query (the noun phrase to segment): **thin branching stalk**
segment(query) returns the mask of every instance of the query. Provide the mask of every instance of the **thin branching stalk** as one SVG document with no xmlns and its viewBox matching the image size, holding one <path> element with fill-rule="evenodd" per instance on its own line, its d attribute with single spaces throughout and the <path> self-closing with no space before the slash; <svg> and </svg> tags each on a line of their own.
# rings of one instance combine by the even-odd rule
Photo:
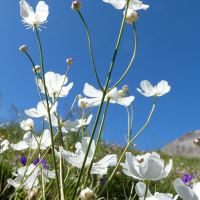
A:
<svg viewBox="0 0 200 200">
<path fill-rule="evenodd" d="M 114 64 L 117 52 L 118 52 L 119 45 L 120 43 L 123 30 L 125 22 L 127 12 L 129 1 L 130 0 L 128 0 L 125 11 L 125 14 L 122 23 L 118 39 L 116 47 L 114 53 L 110 68 L 107 78 L 105 86 L 103 93 L 102 98 L 97 115 L 93 129 L 91 136 L 85 156 L 80 173 L 78 178 L 76 187 L 73 194 L 72 199 L 73 200 L 74 198 L 79 185 L 80 181 L 83 171 L 86 161 L 89 151 L 91 145 L 96 129 L 100 115 L 102 108 L 104 100 L 110 79 Z"/>
<path fill-rule="evenodd" d="M 132 128 L 133 122 L 133 117 L 134 119 L 133 114 L 133 105 L 131 101 L 131 124 L 130 131 L 129 135 L 131 139 Z M 128 96 L 130 96 L 128 90 L 127 92 Z"/>
<path fill-rule="evenodd" d="M 126 199 L 127 200 L 128 200 L 125 189 L 123 182 L 122 185 L 123 189 Z"/>
<path fill-rule="evenodd" d="M 128 139 L 127 144 L 130 143 L 130 116 L 129 111 L 127 106 L 126 106 L 128 117 Z"/>
<path fill-rule="evenodd" d="M 129 70 L 132 65 L 133 62 L 135 58 L 137 46 L 137 38 L 136 31 L 135 22 L 133 25 L 134 29 L 135 39 L 135 44 L 134 53 L 131 61 L 125 72 L 119 80 L 114 86 L 109 89 L 109 91 L 110 91 L 119 84 L 126 75 L 127 74 Z"/>
<path fill-rule="evenodd" d="M 89 31 L 87 27 L 86 23 L 83 18 L 79 10 L 78 12 L 85 26 L 87 32 L 89 45 L 90 53 L 92 62 L 95 75 L 100 88 L 101 88 L 102 92 L 103 90 L 103 89 L 101 85 L 97 74 L 95 65 L 93 57 L 91 43 Z"/>
<path fill-rule="evenodd" d="M 83 126 L 84 118 L 84 109 L 83 107 L 82 118 L 82 125 L 81 123 L 82 130 L 82 137 L 84 137 L 84 130 Z"/>
<path fill-rule="evenodd" d="M 69 117 L 72 111 L 77 98 L 77 96 L 76 96 L 71 108 L 71 109 L 68 115 L 64 121 L 66 121 Z"/>
<path fill-rule="evenodd" d="M 57 97 L 56 98 L 54 97 L 55 98 L 53 103 L 50 108 L 51 109 L 56 102 L 62 90 L 62 88 L 65 82 L 67 75 L 70 65 L 69 63 L 64 79 L 62 85 L 59 92 L 58 93 Z"/>
<path fill-rule="evenodd" d="M 110 99 L 111 98 L 108 98 L 106 104 L 102 120 L 98 136 L 97 141 L 95 147 L 94 153 L 89 167 L 87 175 L 83 188 L 84 189 L 86 188 L 87 182 L 89 178 L 90 173 L 91 171 L 95 156 L 98 146 L 99 142 L 100 142 L 101 134 L 103 129 L 105 118 L 107 111 L 108 106 Z"/>
<path fill-rule="evenodd" d="M 60 192 L 59 186 L 59 182 L 58 178 L 57 169 L 55 158 L 54 147 L 53 134 L 51 120 L 49 105 L 49 103 L 48 99 L 46 86 L 45 81 L 44 71 L 43 60 L 42 50 L 39 36 L 36 25 L 34 27 L 35 29 L 38 41 L 40 53 L 41 64 L 43 80 L 44 85 L 45 95 L 47 106 L 48 117 L 49 121 L 49 125 L 51 137 L 52 147 L 52 152 L 53 162 L 55 170 L 56 181 L 58 196 L 59 200 L 60 200 L 60 195 L 59 190 Z"/>
<path fill-rule="evenodd" d="M 64 190 L 63 186 L 64 188 L 63 179 L 63 175 L 62 171 L 63 173 L 62 165 L 63 167 L 62 162 L 61 150 L 61 146 L 59 146 L 60 161 L 60 178 L 61 192 L 61 200 L 64 200 Z"/>
<path fill-rule="evenodd" d="M 106 188 L 109 183 L 113 177 L 120 163 L 128 148 L 131 144 L 139 135 L 146 127 L 148 124 L 154 111 L 156 103 L 156 96 L 154 96 L 154 103 L 150 114 L 146 123 L 143 127 L 135 136 L 125 148 L 116 166 L 111 175 L 106 183 L 103 188 L 98 195 L 97 199 L 98 198 L 102 195 L 103 192 Z"/>
</svg>

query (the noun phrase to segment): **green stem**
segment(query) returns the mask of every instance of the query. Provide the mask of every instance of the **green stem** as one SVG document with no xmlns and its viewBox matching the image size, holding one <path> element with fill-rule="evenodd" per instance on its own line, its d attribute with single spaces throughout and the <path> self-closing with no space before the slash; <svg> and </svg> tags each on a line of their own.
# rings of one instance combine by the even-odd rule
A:
<svg viewBox="0 0 200 200">
<path fill-rule="evenodd" d="M 60 200 L 60 195 L 59 182 L 58 178 L 57 169 L 55 158 L 54 147 L 53 134 L 51 120 L 49 105 L 49 103 L 47 95 L 47 91 L 45 81 L 44 71 L 43 62 L 42 50 L 39 36 L 36 25 L 34 27 L 35 29 L 38 41 L 40 53 L 41 64 L 43 80 L 44 84 L 45 95 L 47 106 L 47 108 L 49 123 L 50 132 L 51 136 L 52 148 L 53 162 L 55 170 L 56 182 L 57 187 L 58 199 Z"/>
<path fill-rule="evenodd" d="M 69 117 L 72 111 L 77 98 L 77 96 L 76 96 L 71 108 L 71 109 L 68 115 L 64 121 L 65 122 Z"/>
<path fill-rule="evenodd" d="M 81 126 L 82 130 L 82 137 L 84 137 L 84 131 L 83 127 L 84 115 L 84 109 L 83 107 L 82 118 L 82 122 Z"/>
<path fill-rule="evenodd" d="M 135 44 L 134 53 L 131 61 L 125 72 L 119 80 L 114 86 L 109 89 L 109 91 L 110 91 L 119 84 L 126 75 L 128 72 L 135 58 L 137 46 L 137 39 L 136 30 L 135 23 L 133 24 L 134 28 L 135 40 Z"/>
<path fill-rule="evenodd" d="M 146 180 L 146 186 L 145 193 L 144 200 L 146 199 L 147 193 L 149 186 L 150 181 L 148 180 Z"/>
<path fill-rule="evenodd" d="M 89 44 L 90 53 L 92 62 L 95 75 L 98 83 L 102 91 L 103 91 L 103 89 L 101 85 L 97 74 L 95 65 L 93 57 L 91 43 L 89 31 L 87 27 L 86 23 L 83 18 L 79 10 L 78 12 L 85 26 L 87 32 Z"/>
<path fill-rule="evenodd" d="M 134 181 L 132 181 L 131 193 L 130 194 L 129 200 L 131 200 L 131 198 L 133 191 L 134 185 Z"/>
<path fill-rule="evenodd" d="M 64 182 L 63 177 L 62 170 L 63 172 L 62 165 L 63 165 L 62 161 L 61 150 L 61 146 L 59 146 L 60 160 L 60 178 L 61 192 L 61 200 L 64 200 L 64 187 L 63 189 L 64 184 L 62 183 L 64 183 L 63 180 Z"/>
<path fill-rule="evenodd" d="M 131 124 L 130 133 L 129 134 L 131 139 L 132 128 L 133 122 L 133 106 L 131 101 L 131 117 L 132 115 L 131 120 Z M 128 92 L 127 90 L 128 97 L 129 96 L 130 96 Z"/>
<path fill-rule="evenodd" d="M 92 167 L 94 160 L 98 145 L 100 141 L 101 135 L 103 128 L 104 123 L 106 114 L 107 112 L 108 105 L 110 100 L 110 98 L 108 98 L 106 104 L 106 105 L 103 116 L 99 132 L 97 140 L 95 147 L 94 153 L 89 167 L 88 172 L 83 188 L 84 190 L 86 187 L 87 182 L 89 178 L 89 177 Z"/>
<path fill-rule="evenodd" d="M 125 189 L 123 182 L 122 184 L 124 193 L 127 200 L 128 200 Z"/>
<path fill-rule="evenodd" d="M 143 127 L 130 142 L 125 148 L 116 166 L 112 173 L 107 182 L 104 186 L 102 190 L 100 192 L 98 196 L 98 198 L 100 197 L 103 192 L 106 188 L 109 183 L 113 177 L 123 157 L 131 143 L 138 137 L 141 132 L 145 129 L 149 122 L 154 111 L 156 102 L 156 96 L 154 96 L 154 103 L 150 114 L 146 123 Z"/>
<path fill-rule="evenodd" d="M 126 106 L 128 117 L 128 138 L 127 145 L 130 141 L 130 116 L 129 111 L 127 106 Z"/>
<path fill-rule="evenodd" d="M 123 29 L 125 22 L 127 12 L 129 1 L 129 0 L 128 1 L 126 7 L 125 14 L 122 23 L 118 39 L 117 43 L 113 57 L 110 68 L 106 82 L 104 91 L 103 92 L 102 100 L 101 101 L 97 115 L 93 129 L 90 140 L 88 146 L 83 163 L 80 172 L 75 189 L 73 194 L 72 199 L 73 200 L 76 194 L 77 189 L 79 185 L 81 177 L 86 161 L 89 151 L 91 145 L 95 132 L 98 122 L 102 108 L 104 100 L 110 79 L 113 68 L 113 67 L 115 60 L 118 49 L 120 42 L 123 30 Z"/>
</svg>

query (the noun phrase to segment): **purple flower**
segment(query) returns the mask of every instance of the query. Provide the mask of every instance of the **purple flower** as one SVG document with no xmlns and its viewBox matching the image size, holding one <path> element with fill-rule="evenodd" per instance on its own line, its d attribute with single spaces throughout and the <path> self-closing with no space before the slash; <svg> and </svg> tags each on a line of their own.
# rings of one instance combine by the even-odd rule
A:
<svg viewBox="0 0 200 200">
<path fill-rule="evenodd" d="M 24 165 L 26 165 L 27 161 L 26 157 L 25 156 L 21 158 L 21 163 Z"/>
<path fill-rule="evenodd" d="M 189 184 L 187 183 L 191 182 L 192 179 L 195 178 L 194 174 L 187 175 L 189 174 L 185 173 L 184 174 L 185 177 L 180 179 L 184 182 L 182 183 Z"/>
<path fill-rule="evenodd" d="M 46 159 L 43 159 L 41 162 L 42 165 L 44 169 L 46 169 L 45 166 L 46 166 L 45 162 L 46 164 Z M 38 159 L 37 157 L 34 163 L 34 165 L 37 165 L 40 161 L 39 157 Z"/>
<path fill-rule="evenodd" d="M 100 184 L 103 185 L 104 184 L 106 180 L 106 176 L 104 175 L 103 175 L 100 180 Z"/>
</svg>

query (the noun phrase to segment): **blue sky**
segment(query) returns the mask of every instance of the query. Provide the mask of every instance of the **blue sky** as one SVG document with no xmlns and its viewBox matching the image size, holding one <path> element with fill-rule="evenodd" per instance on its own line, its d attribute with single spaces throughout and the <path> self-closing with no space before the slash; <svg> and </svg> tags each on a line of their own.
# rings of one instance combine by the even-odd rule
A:
<svg viewBox="0 0 200 200">
<path fill-rule="evenodd" d="M 170 0 L 166 1 L 160 0 L 146 0 L 142 3 L 150 5 L 149 9 L 137 11 L 140 16 L 136 23 L 138 48 L 134 62 L 129 72 L 123 81 L 118 86 L 118 90 L 125 84 L 129 85 L 129 94 L 136 96 L 133 103 L 134 109 L 133 135 L 137 133 L 145 123 L 153 105 L 153 97 L 146 98 L 136 91 L 142 80 L 148 80 L 154 85 L 163 80 L 167 80 L 172 90 L 162 97 L 158 97 L 156 107 L 150 123 L 135 142 L 138 148 L 143 150 L 163 146 L 164 142 L 171 142 L 186 133 L 200 128 L 200 92 L 199 88 L 200 82 L 200 55 L 200 40 L 199 11 L 200 1 L 196 0 L 189 4 L 187 0 Z M 86 82 L 99 89 L 95 78 L 89 52 L 86 30 L 77 12 L 71 10 L 71 1 L 58 0 L 45 2 L 49 5 L 48 23 L 44 24 L 47 28 L 39 32 L 43 50 L 45 72 L 51 71 L 64 75 L 67 68 L 66 59 L 70 57 L 75 60 L 68 73 L 69 83 L 74 81 L 74 85 L 68 96 L 64 98 L 59 98 L 59 114 L 64 113 L 64 102 L 71 106 L 76 95 L 81 93 Z M 0 90 L 2 94 L 3 101 L 0 113 L 1 118 L 9 118 L 8 105 L 11 100 L 19 110 L 34 108 L 40 100 L 38 95 L 31 64 L 26 55 L 19 51 L 19 47 L 25 43 L 28 47 L 28 52 L 36 64 L 40 65 L 40 60 L 36 34 L 31 29 L 27 30 L 21 22 L 20 10 L 18 1 L 7 0 L 1 2 L 0 13 L 0 22 L 1 26 L 0 37 L 0 64 L 1 68 L 0 79 Z M 118 10 L 101 0 L 81 0 L 83 5 L 81 12 L 88 26 L 90 32 L 94 59 L 100 81 L 104 85 L 106 80 L 123 17 L 123 10 Z M 103 140 L 124 144 L 124 136 L 127 132 L 127 116 L 126 109 L 122 106 L 110 104 L 106 118 L 105 126 L 108 128 L 103 136 Z M 134 50 L 134 36 L 133 27 L 126 22 L 111 79 L 110 88 L 121 77 L 130 61 Z M 27 2 L 35 9 L 38 1 L 31 0 Z M 96 113 L 98 108 L 94 108 L 91 112 Z"/>
</svg>

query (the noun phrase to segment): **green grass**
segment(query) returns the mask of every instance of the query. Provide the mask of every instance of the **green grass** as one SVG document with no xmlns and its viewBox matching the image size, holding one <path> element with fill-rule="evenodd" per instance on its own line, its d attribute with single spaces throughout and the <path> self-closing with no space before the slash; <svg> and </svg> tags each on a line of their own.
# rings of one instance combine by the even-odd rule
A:
<svg viewBox="0 0 200 200">
<path fill-rule="evenodd" d="M 161 156 L 165 163 L 165 167 L 168 163 L 171 158 L 173 161 L 173 168 L 170 173 L 166 178 L 156 182 L 150 182 L 150 189 L 153 195 L 156 187 L 156 191 L 164 193 L 171 193 L 174 195 L 176 195 L 175 191 L 173 187 L 173 182 L 176 178 L 180 178 L 184 177 L 184 172 L 189 174 L 193 173 L 196 177 L 196 181 L 200 180 L 200 174 L 199 169 L 200 163 L 200 159 L 196 158 L 188 158 L 179 156 L 173 157 L 166 155 L 161 151 L 157 151 Z M 120 175 L 115 174 L 111 182 L 108 187 L 109 199 L 119 199 L 123 200 L 126 198 L 124 192 L 123 185 L 125 190 L 127 197 L 129 197 L 131 189 L 132 183 L 136 184 L 138 181 L 123 174 L 121 165 L 118 169 Z M 10 149 L 6 151 L 4 157 L 3 174 L 2 173 L 2 164 L 3 156 L 0 154 L 0 172 L 2 176 L 2 186 L 0 191 L 2 192 L 7 183 L 6 182 L 7 178 L 11 177 L 13 172 L 18 168 L 22 166 L 20 159 L 16 159 L 16 156 L 27 156 L 29 150 L 21 151 L 13 151 L 11 147 Z M 16 143 L 23 139 L 23 135 L 25 132 L 20 129 L 19 124 L 12 123 L 8 126 L 4 127 L 0 127 L 0 137 L 4 136 L 3 139 L 8 139 L 12 143 Z M 108 154 L 117 154 L 118 160 L 125 148 L 118 145 L 108 145 L 102 142 L 99 146 L 97 152 L 95 162 L 102 158 Z M 76 185 L 70 185 L 77 180 L 76 174 L 78 176 L 78 169 L 73 166 L 67 179 L 64 185 L 65 191 L 66 192 L 70 186 L 71 188 L 66 195 L 69 197 L 72 195 L 73 189 Z M 99 177 L 96 175 L 92 175 L 88 183 L 88 187 L 92 189 L 96 188 L 95 192 L 98 194 L 101 190 L 103 186 L 99 184 Z M 72 145 L 71 142 L 75 140 L 76 134 L 66 134 L 67 139 L 65 145 L 72 147 L 71 147 L 70 151 L 75 152 L 75 148 L 74 146 L 77 141 L 80 141 L 80 136 Z M 54 182 L 50 188 L 48 197 L 50 200 L 54 196 L 55 190 L 55 184 Z M 12 187 L 7 189 L 3 196 L 0 197 L 0 199 L 5 199 L 14 191 Z M 134 155 L 141 155 L 145 153 L 132 148 L 128 150 Z M 68 163 L 64 162 L 64 171 L 66 176 L 69 167 L 72 167 Z M 53 164 L 50 153 L 46 158 L 48 164 Z M 105 178 L 108 179 L 114 167 L 108 169 L 108 173 Z M 107 198 L 107 191 L 105 190 L 103 194 L 104 197 Z M 34 160 L 38 157 L 38 153 L 34 156 Z M 79 195 L 80 187 L 76 194 Z M 58 158 L 56 158 L 58 165 L 59 163 Z M 24 199 L 23 196 L 17 199 Z M 122 161 L 123 163 L 125 160 L 125 156 Z M 66 148 L 64 145 L 64 150 Z M 133 192 L 134 195 L 134 189 Z"/>
</svg>

